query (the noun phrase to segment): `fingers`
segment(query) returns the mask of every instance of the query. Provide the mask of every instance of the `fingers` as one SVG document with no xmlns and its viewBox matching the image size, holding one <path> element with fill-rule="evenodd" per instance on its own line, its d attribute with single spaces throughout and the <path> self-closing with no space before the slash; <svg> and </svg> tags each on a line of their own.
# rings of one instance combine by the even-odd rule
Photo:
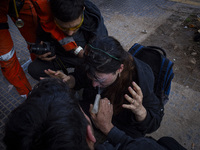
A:
<svg viewBox="0 0 200 150">
<path fill-rule="evenodd" d="M 130 109 L 131 110 L 136 108 L 136 106 L 128 104 L 122 104 L 122 107 L 128 109 Z"/>
<path fill-rule="evenodd" d="M 134 99 L 138 99 L 143 98 L 143 95 L 140 87 L 134 82 L 132 82 L 133 88 L 132 87 L 128 87 L 128 90 Z M 131 103 L 131 102 L 130 101 L 130 103 Z"/>
<path fill-rule="evenodd" d="M 41 55 L 37 55 L 38 58 L 42 60 L 49 61 L 50 61 L 56 58 L 56 55 L 55 55 L 51 57 L 47 57 L 51 55 L 51 52 L 47 52 L 47 53 Z"/>
<path fill-rule="evenodd" d="M 41 55 L 37 55 L 38 58 L 42 59 L 52 54 L 50 53 L 52 52 L 48 52 L 46 53 Z"/>
<path fill-rule="evenodd" d="M 134 82 L 132 82 L 133 87 L 136 92 L 139 96 L 143 96 L 141 88 Z"/>
<path fill-rule="evenodd" d="M 94 106 L 92 105 L 94 104 L 90 104 L 90 106 L 89 111 L 92 118 L 93 119 L 97 118 L 96 117 L 96 114 L 92 113 L 92 110 Z"/>
<path fill-rule="evenodd" d="M 44 77 L 40 77 L 40 80 L 47 79 Z"/>
<path fill-rule="evenodd" d="M 57 72 L 50 69 L 47 70 L 44 70 L 44 72 L 48 75 L 55 75 L 56 73 Z"/>
<path fill-rule="evenodd" d="M 129 96 L 126 94 L 124 96 L 126 100 L 130 103 L 132 103 L 133 99 Z"/>
<path fill-rule="evenodd" d="M 128 87 L 128 91 L 130 92 L 131 96 L 130 96 L 127 94 L 124 95 L 125 99 L 131 104 L 123 104 L 122 107 L 125 108 L 132 110 L 133 112 L 137 112 L 140 107 L 141 109 L 142 105 L 143 95 L 140 87 L 134 82 L 132 82 L 133 88 L 132 87 Z"/>
<path fill-rule="evenodd" d="M 112 112 L 112 104 L 109 102 L 111 101 L 106 98 L 104 98 L 100 100 L 99 109 L 99 111 L 104 110 L 111 110 Z"/>
</svg>

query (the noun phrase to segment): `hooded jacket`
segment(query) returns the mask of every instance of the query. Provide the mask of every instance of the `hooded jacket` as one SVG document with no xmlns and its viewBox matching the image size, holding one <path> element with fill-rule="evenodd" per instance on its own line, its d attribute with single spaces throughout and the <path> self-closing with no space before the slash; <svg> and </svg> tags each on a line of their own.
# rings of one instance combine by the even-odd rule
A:
<svg viewBox="0 0 200 150">
<path fill-rule="evenodd" d="M 142 91 L 143 95 L 143 105 L 147 111 L 147 115 L 144 121 L 140 122 L 136 121 L 135 116 L 130 110 L 126 109 L 122 109 L 120 113 L 116 115 L 113 115 L 112 122 L 115 126 L 121 130 L 122 130 L 128 135 L 134 138 L 141 137 L 143 137 L 146 133 L 150 133 L 158 129 L 163 116 L 163 111 L 159 100 L 156 96 L 153 91 L 154 83 L 154 76 L 152 71 L 149 65 L 145 63 L 134 57 L 135 66 L 136 66 L 138 82 L 137 80 L 136 82 L 140 87 Z M 81 103 L 81 105 L 85 112 L 88 112 L 89 108 L 89 104 L 92 103 L 93 105 L 95 98 L 96 93 L 97 95 L 97 90 L 95 90 L 92 86 L 91 80 L 88 79 L 86 74 L 81 73 L 81 72 L 82 71 L 78 70 L 71 74 L 75 77 L 76 84 L 74 89 L 78 90 L 79 89 L 84 88 L 83 96 L 83 100 L 79 102 Z M 123 95 L 123 90 L 122 93 Z"/>
</svg>

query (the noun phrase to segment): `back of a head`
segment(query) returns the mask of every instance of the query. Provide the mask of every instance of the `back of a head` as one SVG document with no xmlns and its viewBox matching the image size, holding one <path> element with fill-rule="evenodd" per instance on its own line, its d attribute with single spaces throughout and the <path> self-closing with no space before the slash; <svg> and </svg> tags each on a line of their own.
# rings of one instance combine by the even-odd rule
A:
<svg viewBox="0 0 200 150">
<path fill-rule="evenodd" d="M 50 0 L 50 2 L 51 10 L 54 16 L 55 17 L 60 20 L 64 22 L 70 22 L 75 20 L 78 19 L 83 12 L 84 6 L 84 0 Z"/>
<path fill-rule="evenodd" d="M 88 123 L 80 109 L 78 102 L 72 99 L 70 95 L 68 86 L 60 80 L 54 79 L 46 79 L 41 81 L 37 84 L 29 95 L 26 101 L 12 112 L 9 117 L 7 124 L 6 124 L 4 141 L 7 147 L 7 150 L 47 150 L 70 149 L 76 150 L 81 149 L 89 149 L 86 142 L 86 129 Z"/>
</svg>

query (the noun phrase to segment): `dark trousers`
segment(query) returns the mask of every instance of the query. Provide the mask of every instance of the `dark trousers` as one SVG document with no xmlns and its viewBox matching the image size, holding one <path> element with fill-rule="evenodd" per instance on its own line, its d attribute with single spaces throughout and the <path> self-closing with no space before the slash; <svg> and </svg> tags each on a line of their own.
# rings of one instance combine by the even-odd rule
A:
<svg viewBox="0 0 200 150">
<path fill-rule="evenodd" d="M 79 58 L 72 53 L 74 52 L 59 52 L 61 53 L 56 53 L 56 59 L 55 59 L 51 61 L 44 61 L 40 59 L 36 58 L 34 61 L 29 64 L 28 68 L 28 72 L 34 79 L 39 80 L 40 80 L 40 77 L 48 77 L 47 73 L 46 75 L 44 71 L 45 70 L 50 69 L 55 71 L 60 70 L 62 70 L 66 75 L 67 73 L 67 68 L 76 68 L 80 67 L 84 60 L 81 58 Z"/>
<path fill-rule="evenodd" d="M 163 146 L 167 148 L 169 150 L 186 150 L 186 148 L 185 148 L 181 145 L 174 139 L 171 137 L 163 137 L 161 138 L 156 142 Z"/>
</svg>

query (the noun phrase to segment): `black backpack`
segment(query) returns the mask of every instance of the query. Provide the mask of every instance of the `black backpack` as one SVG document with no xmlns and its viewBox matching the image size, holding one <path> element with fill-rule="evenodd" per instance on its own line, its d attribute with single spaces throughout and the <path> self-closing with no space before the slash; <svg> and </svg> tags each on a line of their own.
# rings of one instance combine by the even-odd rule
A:
<svg viewBox="0 0 200 150">
<path fill-rule="evenodd" d="M 154 74 L 155 80 L 154 87 L 154 91 L 156 95 L 160 100 L 162 105 L 166 104 L 169 99 L 169 95 L 171 87 L 171 82 L 174 76 L 173 69 L 173 67 L 172 69 L 174 63 L 167 58 L 166 56 L 166 52 L 162 48 L 154 46 L 143 46 L 137 43 L 135 43 L 129 50 L 128 52 L 132 54 L 132 56 L 133 56 L 141 60 L 150 66 Z"/>
</svg>

